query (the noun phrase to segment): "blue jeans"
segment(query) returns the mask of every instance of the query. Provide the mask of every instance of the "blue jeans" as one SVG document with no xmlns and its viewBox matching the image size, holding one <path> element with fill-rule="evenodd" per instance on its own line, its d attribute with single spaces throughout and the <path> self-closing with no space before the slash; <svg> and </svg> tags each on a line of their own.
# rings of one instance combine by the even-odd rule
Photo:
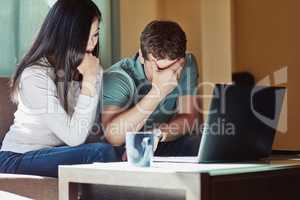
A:
<svg viewBox="0 0 300 200">
<path fill-rule="evenodd" d="M 0 173 L 22 174 L 39 175 L 41 176 L 56 177 L 58 176 L 58 165 L 89 164 L 95 162 L 113 162 L 118 161 L 116 153 L 112 146 L 110 144 L 102 143 L 94 143 L 92 144 L 85 144 L 75 147 L 70 147 L 66 146 L 49 148 L 29 152 L 22 154 L 11 152 L 6 152 L 4 151 L 0 152 Z"/>
</svg>

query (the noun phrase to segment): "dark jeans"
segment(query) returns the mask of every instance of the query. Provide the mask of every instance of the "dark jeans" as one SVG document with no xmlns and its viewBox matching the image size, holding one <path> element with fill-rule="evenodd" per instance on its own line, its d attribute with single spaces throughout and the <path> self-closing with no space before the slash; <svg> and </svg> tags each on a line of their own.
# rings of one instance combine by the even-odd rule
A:
<svg viewBox="0 0 300 200">
<path fill-rule="evenodd" d="M 155 156 L 170 157 L 194 156 L 198 156 L 199 147 L 201 139 L 201 135 L 191 135 L 193 136 L 188 135 L 171 142 L 165 142 L 159 143 L 159 144 L 155 152 Z M 125 151 L 125 146 L 115 147 L 118 157 L 121 157 Z"/>
<path fill-rule="evenodd" d="M 161 143 L 159 144 L 155 153 L 155 156 L 168 156 L 172 157 L 179 156 L 197 156 L 198 154 L 199 147 L 201 138 L 201 135 L 195 135 L 191 136 L 185 136 L 176 140 L 171 142 Z"/>
<path fill-rule="evenodd" d="M 114 149 L 110 144 L 102 143 L 95 143 L 93 144 L 85 144 L 75 147 L 68 147 L 66 146 L 43 149 L 35 151 L 28 152 L 24 154 L 15 153 L 11 152 L 0 152 L 0 173 L 25 174 L 45 176 L 52 177 L 58 177 L 58 165 L 89 164 L 95 162 L 113 162 L 118 161 L 118 157 Z"/>
<path fill-rule="evenodd" d="M 191 136 L 185 136 L 174 141 L 170 142 L 165 142 L 159 143 L 159 144 L 155 152 L 155 156 L 170 157 L 194 156 L 198 156 L 199 147 L 201 139 L 201 135 L 193 135 Z M 121 146 L 121 147 L 116 148 L 116 153 L 117 151 L 118 156 L 122 156 L 122 155 L 125 151 L 125 146 Z"/>
</svg>

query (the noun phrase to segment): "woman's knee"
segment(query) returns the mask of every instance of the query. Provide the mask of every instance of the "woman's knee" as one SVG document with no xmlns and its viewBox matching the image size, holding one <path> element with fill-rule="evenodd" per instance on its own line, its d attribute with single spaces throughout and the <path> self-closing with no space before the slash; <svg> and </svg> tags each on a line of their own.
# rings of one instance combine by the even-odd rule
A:
<svg viewBox="0 0 300 200">
<path fill-rule="evenodd" d="M 87 144 L 81 146 L 83 147 L 85 153 L 86 159 L 86 163 L 99 162 L 112 162 L 117 161 L 117 158 L 116 153 L 112 145 L 105 143 L 95 143 L 91 144 Z"/>
</svg>

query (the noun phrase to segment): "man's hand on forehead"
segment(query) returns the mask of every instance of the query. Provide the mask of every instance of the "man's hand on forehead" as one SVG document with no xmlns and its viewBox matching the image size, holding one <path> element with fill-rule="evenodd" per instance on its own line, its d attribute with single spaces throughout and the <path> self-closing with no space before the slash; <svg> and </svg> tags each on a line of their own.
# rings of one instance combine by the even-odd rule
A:
<svg viewBox="0 0 300 200">
<path fill-rule="evenodd" d="M 153 61 L 155 64 L 158 70 L 161 71 L 169 69 L 177 71 L 178 68 L 180 68 L 184 67 L 185 61 L 185 59 L 183 58 L 179 59 L 177 59 L 173 61 L 170 63 L 163 63 L 159 61 L 155 60 Z M 166 65 L 163 65 L 164 64 Z"/>
</svg>

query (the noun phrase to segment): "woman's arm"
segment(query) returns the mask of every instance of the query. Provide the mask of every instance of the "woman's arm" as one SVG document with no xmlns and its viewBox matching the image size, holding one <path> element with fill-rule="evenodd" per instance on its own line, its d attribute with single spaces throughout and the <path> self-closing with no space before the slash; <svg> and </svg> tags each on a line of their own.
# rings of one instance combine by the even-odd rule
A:
<svg viewBox="0 0 300 200">
<path fill-rule="evenodd" d="M 69 146 L 77 146 L 84 143 L 88 135 L 95 118 L 96 109 L 99 98 L 99 85 L 96 87 L 97 84 L 100 84 L 101 80 L 100 76 L 93 82 L 85 82 L 82 89 L 75 107 L 72 116 L 68 115 L 61 104 L 55 83 L 48 75 L 46 69 L 29 69 L 24 70 L 20 83 L 20 101 L 25 109 L 28 109 L 29 113 L 36 115 L 41 118 L 45 126 L 51 130 L 56 136 Z"/>
</svg>

